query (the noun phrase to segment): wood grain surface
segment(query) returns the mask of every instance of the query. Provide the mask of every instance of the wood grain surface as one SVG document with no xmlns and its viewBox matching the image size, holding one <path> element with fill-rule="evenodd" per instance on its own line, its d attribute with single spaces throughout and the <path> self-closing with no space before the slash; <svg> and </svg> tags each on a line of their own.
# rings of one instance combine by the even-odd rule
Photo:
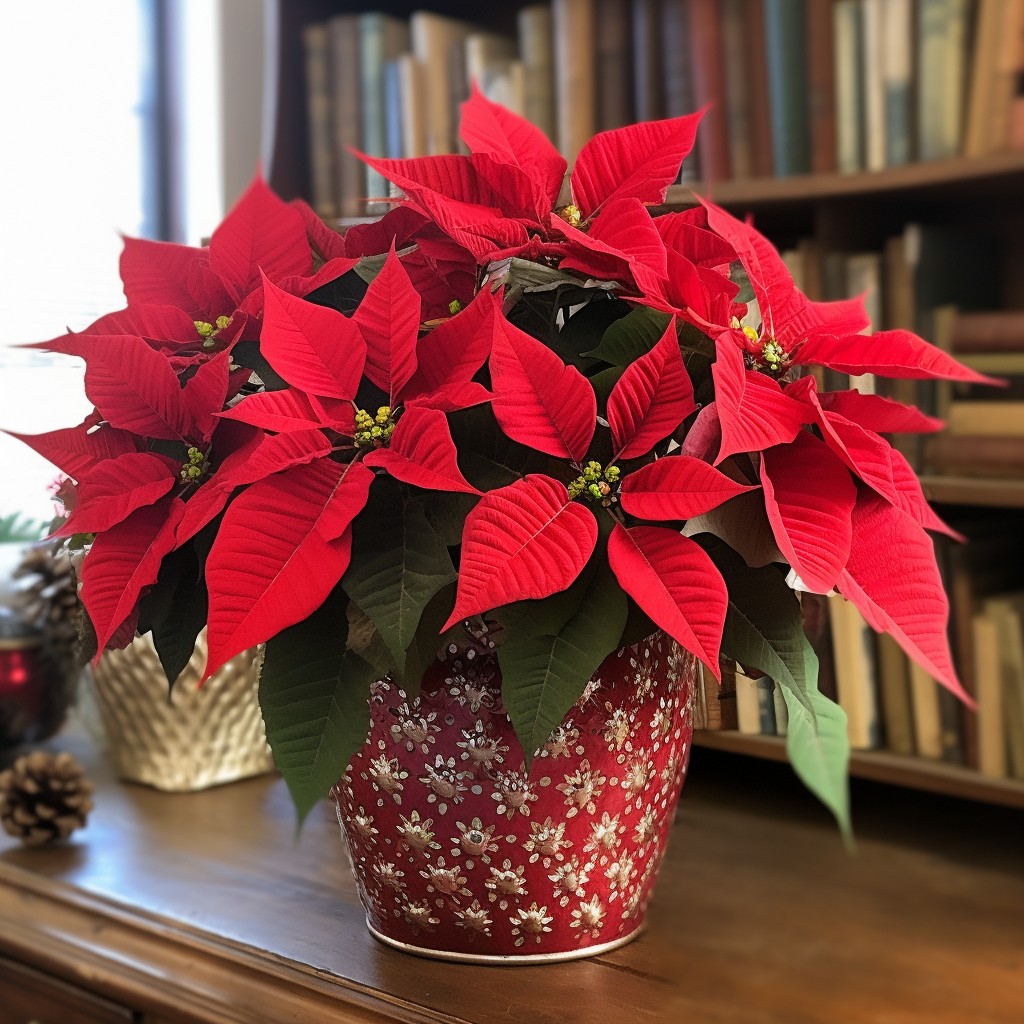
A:
<svg viewBox="0 0 1024 1024">
<path fill-rule="evenodd" d="M 86 740 L 70 735 L 54 743 L 78 754 L 97 783 L 96 809 L 86 830 L 64 847 L 31 851 L 0 838 L 0 952 L 15 961 L 137 1011 L 153 1023 L 388 1021 L 555 1024 L 567 1020 L 631 1022 L 853 1022 L 955 1024 L 1020 1022 L 1024 1005 L 1024 837 L 1019 812 L 866 783 L 855 788 L 856 856 L 846 853 L 834 827 L 785 767 L 698 749 L 647 930 L 635 943 L 600 958 L 568 964 L 511 968 L 446 965 L 395 952 L 369 937 L 328 805 L 316 809 L 296 840 L 291 807 L 281 779 L 270 776 L 187 796 L 116 783 Z"/>
</svg>

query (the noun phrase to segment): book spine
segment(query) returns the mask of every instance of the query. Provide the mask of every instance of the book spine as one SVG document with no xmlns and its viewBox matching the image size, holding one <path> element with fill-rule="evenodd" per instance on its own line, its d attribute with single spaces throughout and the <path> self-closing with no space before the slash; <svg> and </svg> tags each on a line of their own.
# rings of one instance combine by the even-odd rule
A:
<svg viewBox="0 0 1024 1024">
<path fill-rule="evenodd" d="M 950 403 L 948 415 L 948 429 L 951 435 L 972 435 L 978 437 L 1000 437 L 1013 436 L 1024 439 L 1024 401 L 966 401 L 954 400 Z"/>
<path fill-rule="evenodd" d="M 333 100 L 333 150 L 335 162 L 335 176 L 340 216 L 350 218 L 359 217 L 365 214 L 365 178 L 364 165 L 350 152 L 350 148 L 360 149 L 362 144 L 360 89 L 358 15 L 344 14 L 332 18 L 328 23 L 331 51 L 331 84 Z"/>
<path fill-rule="evenodd" d="M 837 168 L 836 113 L 833 16 L 832 6 L 827 3 L 816 3 L 811 0 L 806 6 L 806 39 L 809 127 L 811 150 L 811 170 L 818 174 L 833 173 Z"/>
<path fill-rule="evenodd" d="M 709 106 L 700 128 L 700 162 L 702 179 L 706 182 L 727 180 L 731 175 L 727 124 L 725 71 L 723 61 L 722 27 L 717 0 L 689 0 L 689 38 L 695 108 Z"/>
<path fill-rule="evenodd" d="M 685 105 L 689 98 L 688 63 L 685 55 L 679 51 L 678 23 L 686 14 L 682 3 L 665 2 L 664 9 L 660 0 L 630 0 L 630 33 L 633 105 L 637 121 L 647 121 L 689 112 L 690 108 Z M 685 94 L 681 94 L 681 77 L 685 71 L 687 78 Z"/>
<path fill-rule="evenodd" d="M 810 143 L 808 130 L 807 89 L 805 55 L 804 0 L 765 0 L 765 34 L 776 175 L 781 177 L 808 173 L 810 169 Z"/>
<path fill-rule="evenodd" d="M 427 135 L 422 84 L 419 63 L 412 54 L 403 54 L 396 59 L 401 97 L 403 144 L 403 151 L 406 158 L 427 155 Z"/>
<path fill-rule="evenodd" d="M 738 730 L 742 733 L 750 735 L 760 735 L 762 722 L 757 680 L 737 669 L 735 673 L 736 703 Z"/>
<path fill-rule="evenodd" d="M 338 216 L 338 205 L 335 194 L 335 180 L 332 129 L 333 116 L 330 77 L 329 35 L 326 23 L 306 26 L 303 33 L 311 177 L 311 197 L 313 209 L 323 218 L 333 218 Z"/>
<path fill-rule="evenodd" d="M 864 167 L 863 101 L 861 83 L 863 64 L 861 55 L 862 45 L 861 12 L 858 0 L 839 0 L 834 6 L 835 93 L 837 129 L 837 168 L 844 173 L 856 173 Z"/>
<path fill-rule="evenodd" d="M 1005 29 L 1002 20 L 1004 0 L 978 0 L 978 11 L 976 19 L 967 106 L 968 114 L 964 136 L 964 156 L 982 157 L 992 150 L 991 142 L 998 133 L 992 124 L 1000 115 L 994 108 L 997 103 L 998 58 Z"/>
<path fill-rule="evenodd" d="M 910 668 L 911 692 L 917 755 L 932 760 L 941 760 L 943 755 L 942 726 L 938 694 L 939 684 L 924 670 L 911 661 Z"/>
<path fill-rule="evenodd" d="M 732 176 L 736 179 L 747 179 L 754 176 L 754 139 L 750 103 L 747 19 L 747 6 L 744 0 L 722 0 L 722 35 L 726 93 L 725 108 Z"/>
<path fill-rule="evenodd" d="M 865 164 L 868 171 L 884 170 L 886 163 L 886 121 L 884 65 L 883 61 L 885 49 L 883 22 L 883 0 L 861 0 L 863 43 L 862 47 L 865 131 Z"/>
<path fill-rule="evenodd" d="M 924 160 L 945 159 L 958 155 L 961 147 L 967 38 L 968 0 L 918 0 L 918 99 L 919 157 Z"/>
<path fill-rule="evenodd" d="M 958 354 L 975 353 L 1024 352 L 1024 313 L 1017 311 L 999 311 L 997 312 L 959 313 L 952 330 L 950 341 L 952 351 Z"/>
<path fill-rule="evenodd" d="M 890 167 L 909 163 L 913 157 L 912 88 L 912 0 L 886 0 L 882 8 L 882 52 L 884 97 L 885 164 Z"/>
<path fill-rule="evenodd" d="M 838 701 L 847 715 L 849 743 L 853 749 L 871 749 L 880 745 L 880 728 L 877 701 L 877 688 L 873 633 L 855 606 L 842 598 L 832 598 L 829 607 L 831 621 Z"/>
<path fill-rule="evenodd" d="M 757 177 L 768 177 L 774 173 L 775 162 L 771 124 L 771 113 L 765 32 L 764 0 L 749 0 L 747 7 L 748 47 L 748 72 L 749 106 L 751 112 L 754 155 L 754 172 Z"/>
<path fill-rule="evenodd" d="M 634 119 L 632 99 L 633 59 L 630 26 L 631 18 L 629 0 L 596 0 L 596 57 L 600 73 L 597 77 L 597 127 L 599 131 L 614 129 L 633 123 Z M 656 49 L 645 58 L 651 60 L 658 53 Z"/>
<path fill-rule="evenodd" d="M 878 638 L 879 676 L 879 688 L 881 701 L 885 743 L 887 749 L 897 754 L 911 756 L 915 752 L 908 658 L 892 637 L 882 633 Z"/>
<path fill-rule="evenodd" d="M 982 611 L 972 617 L 974 672 L 976 680 L 978 768 L 982 775 L 992 778 L 1007 777 L 1007 755 L 1004 731 L 1002 684 L 998 649 L 999 639 L 996 623 L 990 615 Z"/>
<path fill-rule="evenodd" d="M 404 140 L 401 77 L 400 67 L 397 59 L 385 62 L 383 73 L 383 102 L 385 117 L 385 153 L 388 158 L 399 159 L 404 156 Z"/>
<path fill-rule="evenodd" d="M 518 14 L 518 30 L 520 53 L 524 68 L 525 102 L 525 117 L 552 140 L 556 139 L 555 112 L 554 66 L 551 9 L 548 4 L 523 7 Z"/>
<path fill-rule="evenodd" d="M 558 133 L 558 147 L 571 166 L 583 145 L 595 134 L 596 113 L 595 62 L 595 13 L 594 0 L 552 0 L 554 54 L 555 58 L 555 87 Z"/>
<path fill-rule="evenodd" d="M 941 434 L 927 438 L 924 444 L 923 464 L 931 472 L 965 476 L 1013 478 L 1024 475 L 1024 440 L 1019 436 L 985 436 Z"/>
</svg>

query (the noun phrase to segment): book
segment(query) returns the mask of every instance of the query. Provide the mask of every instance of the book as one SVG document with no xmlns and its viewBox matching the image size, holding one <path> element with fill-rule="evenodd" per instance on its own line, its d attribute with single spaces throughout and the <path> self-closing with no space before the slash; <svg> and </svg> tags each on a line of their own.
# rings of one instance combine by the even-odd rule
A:
<svg viewBox="0 0 1024 1024">
<path fill-rule="evenodd" d="M 571 166 L 580 150 L 596 132 L 595 0 L 552 0 L 556 111 L 558 147 Z"/>
<path fill-rule="evenodd" d="M 638 122 L 689 113 L 693 109 L 686 33 L 681 27 L 689 15 L 684 0 L 662 4 L 661 0 L 630 0 L 630 34 L 633 108 Z"/>
<path fill-rule="evenodd" d="M 882 319 L 882 256 L 877 252 L 847 254 L 845 261 L 845 282 L 847 296 L 863 295 L 866 310 L 870 319 L 870 326 L 862 333 L 871 334 L 880 327 Z M 876 380 L 873 374 L 850 375 L 849 386 L 858 390 L 863 394 L 873 394 L 876 390 Z"/>
<path fill-rule="evenodd" d="M 306 26 L 302 32 L 306 88 L 306 101 L 311 177 L 311 204 L 319 216 L 329 219 L 338 217 L 338 205 L 335 190 L 332 93 L 330 78 L 329 37 L 327 24 L 317 23 Z"/>
<path fill-rule="evenodd" d="M 406 158 L 427 155 L 427 130 L 420 70 L 420 66 L 414 55 L 407 53 L 398 57 L 395 62 L 397 68 L 401 110 L 401 121 L 403 137 L 403 153 Z"/>
<path fill-rule="evenodd" d="M 385 66 L 409 49 L 410 37 L 407 23 L 395 17 L 377 12 L 370 12 L 358 16 L 362 150 L 372 156 L 387 155 L 387 113 L 385 105 Z M 386 212 L 390 188 L 388 183 L 379 172 L 367 166 L 365 170 L 365 195 L 368 199 L 370 212 Z M 394 84 L 396 101 L 398 81 L 396 77 Z"/>
<path fill-rule="evenodd" d="M 597 65 L 601 72 L 597 76 L 597 95 L 596 126 L 599 131 L 614 129 L 633 123 L 635 119 L 633 109 L 633 62 L 630 0 L 597 0 L 595 33 Z M 659 51 L 656 47 L 653 52 L 645 55 L 645 60 L 652 64 L 658 63 L 655 58 Z M 660 75 L 660 66 L 656 69 Z"/>
<path fill-rule="evenodd" d="M 697 685 L 694 695 L 694 729 L 719 730 L 737 729 L 735 674 L 733 669 L 723 661 L 720 666 L 722 677 L 720 684 L 702 663 L 698 665 L 699 675 Z"/>
<path fill-rule="evenodd" d="M 457 152 L 457 124 L 452 93 L 452 65 L 455 60 L 462 67 L 465 40 L 472 30 L 468 22 L 427 11 L 416 11 L 410 16 L 409 27 L 412 51 L 418 66 L 418 83 L 422 92 L 426 147 L 424 155 L 441 155 Z"/>
<path fill-rule="evenodd" d="M 997 310 L 973 312 L 960 310 L 954 323 L 950 339 L 950 349 L 960 357 L 964 354 L 982 352 L 1024 352 L 1024 310 Z"/>
<path fill-rule="evenodd" d="M 829 600 L 829 610 L 838 702 L 847 715 L 849 741 L 852 749 L 872 749 L 880 746 L 880 726 L 878 706 L 874 634 L 856 607 L 844 598 L 835 596 Z"/>
<path fill-rule="evenodd" d="M 910 681 L 909 659 L 893 638 L 886 634 L 880 634 L 877 639 L 879 692 L 885 748 L 897 754 L 911 756 L 915 751 Z"/>
<path fill-rule="evenodd" d="M 488 71 L 496 66 L 505 66 L 510 62 L 518 58 L 518 44 L 513 40 L 492 32 L 475 31 L 466 36 L 464 45 L 465 65 L 467 84 L 477 83 L 485 93 L 482 83 L 488 75 Z"/>
<path fill-rule="evenodd" d="M 694 109 L 708 107 L 699 130 L 699 155 L 702 180 L 706 183 L 727 180 L 731 176 L 726 104 L 727 99 L 721 22 L 717 0 L 688 0 L 689 20 L 689 53 L 692 71 Z"/>
<path fill-rule="evenodd" d="M 978 754 L 977 768 L 982 775 L 992 778 L 1007 777 L 1007 751 L 1004 726 L 1002 677 L 998 647 L 999 637 L 995 618 L 988 612 L 976 612 L 972 619 L 974 670 L 976 682 L 975 699 L 977 703 L 976 723 Z"/>
<path fill-rule="evenodd" d="M 811 1 L 805 7 L 808 109 L 811 161 L 810 170 L 815 173 L 831 173 L 837 169 L 836 112 L 835 89 L 833 12 L 830 4 Z"/>
<path fill-rule="evenodd" d="M 965 156 L 980 157 L 993 151 L 993 123 L 999 116 L 993 109 L 1000 54 L 1005 33 L 1004 0 L 977 0 L 978 7 L 973 43 L 963 151 Z M 1010 108 L 1007 101 L 1006 112 Z"/>
<path fill-rule="evenodd" d="M 976 437 L 1015 437 L 1024 439 L 1024 400 L 992 401 L 961 400 L 954 398 L 949 404 L 947 430 L 954 435 L 970 435 Z"/>
<path fill-rule="evenodd" d="M 833 8 L 835 83 L 837 169 L 844 173 L 858 173 L 865 165 L 863 99 L 862 80 L 863 76 L 861 7 L 858 0 L 837 0 Z"/>
<path fill-rule="evenodd" d="M 885 0 L 882 6 L 882 76 L 884 85 L 885 161 L 886 166 L 896 166 L 908 163 L 913 157 L 913 119 L 912 110 L 913 88 L 913 0 Z"/>
<path fill-rule="evenodd" d="M 885 45 L 883 14 L 884 0 L 860 0 L 863 43 L 861 52 L 863 64 L 863 100 L 865 151 L 865 168 L 870 171 L 882 170 L 886 165 L 886 117 L 884 63 Z"/>
<path fill-rule="evenodd" d="M 1000 707 L 1006 759 L 1006 774 L 1013 778 L 1024 778 L 1024 619 L 1024 593 L 1016 592 L 997 595 L 985 601 L 982 614 L 988 616 L 994 625 L 1001 697 Z"/>
<path fill-rule="evenodd" d="M 735 673 L 737 724 L 740 733 L 752 735 L 775 735 L 774 704 L 771 695 L 771 689 L 774 684 L 767 676 L 751 677 L 737 666 Z"/>
<path fill-rule="evenodd" d="M 939 684 L 922 668 L 912 661 L 909 665 L 911 696 L 914 723 L 915 747 L 917 756 L 933 760 L 941 760 L 943 756 L 942 722 L 939 698 Z"/>
<path fill-rule="evenodd" d="M 751 112 L 754 172 L 756 176 L 772 176 L 775 164 L 771 125 L 771 114 L 765 32 L 764 0 L 748 0 L 747 6 L 748 70 L 749 108 Z"/>
<path fill-rule="evenodd" d="M 987 111 L 988 152 L 997 152 L 1024 147 L 1024 138 L 1020 137 L 1022 110 L 1024 106 L 1024 0 L 1002 0 L 1000 12 L 1001 29 Z"/>
<path fill-rule="evenodd" d="M 780 177 L 808 173 L 811 165 L 807 98 L 807 71 L 805 59 L 805 19 L 804 0 L 764 0 L 766 50 L 770 99 L 775 174 Z"/>
<path fill-rule="evenodd" d="M 551 7 L 547 4 L 533 4 L 520 9 L 517 19 L 520 58 L 523 64 L 524 90 L 524 116 L 553 141 L 556 137 L 555 114 L 554 67 Z"/>
<path fill-rule="evenodd" d="M 357 218 L 365 215 L 365 167 L 349 150 L 362 148 L 360 88 L 358 14 L 340 14 L 327 21 L 330 51 L 333 126 L 332 131 L 332 149 L 334 160 L 335 185 L 339 216 L 345 218 Z"/>
<path fill-rule="evenodd" d="M 960 154 L 964 116 L 964 88 L 967 59 L 970 0 L 917 0 L 918 31 L 917 48 L 917 100 L 918 158 L 924 160 L 947 159 Z"/>
<path fill-rule="evenodd" d="M 1003 479 L 1024 479 L 1024 440 L 1019 436 L 995 436 L 955 435 L 944 433 L 927 437 L 923 445 L 922 465 L 927 472 L 957 476 Z"/>
<path fill-rule="evenodd" d="M 617 104 L 632 96 L 631 110 L 635 113 L 637 121 L 654 121 L 665 117 L 665 73 L 663 68 L 662 25 L 662 0 L 629 0 L 629 8 L 623 11 L 624 19 L 617 26 L 614 38 L 608 26 L 599 25 L 597 30 L 598 48 L 598 111 L 610 101 L 603 96 L 615 82 L 606 79 L 606 69 L 610 69 L 613 80 L 618 68 L 627 67 L 631 72 L 629 83 L 617 99 Z M 598 0 L 598 19 L 605 16 L 601 4 L 610 0 Z M 603 54 L 610 49 L 610 56 Z M 610 102 L 614 109 L 615 101 Z"/>
<path fill-rule="evenodd" d="M 731 174 L 734 179 L 746 179 L 754 176 L 754 139 L 751 120 L 748 53 L 747 6 L 744 0 L 722 0 L 722 36 L 725 89 L 724 110 L 726 118 Z"/>
</svg>

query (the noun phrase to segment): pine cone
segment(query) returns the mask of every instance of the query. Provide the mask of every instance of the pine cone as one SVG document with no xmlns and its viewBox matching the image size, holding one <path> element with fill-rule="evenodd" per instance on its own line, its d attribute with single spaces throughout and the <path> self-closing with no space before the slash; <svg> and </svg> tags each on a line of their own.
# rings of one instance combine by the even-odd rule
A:
<svg viewBox="0 0 1024 1024">
<path fill-rule="evenodd" d="M 54 664 L 62 679 L 73 680 L 81 667 L 82 610 L 77 591 L 77 576 L 70 552 L 63 541 L 36 544 L 26 550 L 13 576 L 24 580 L 19 590 L 16 610 L 19 617 L 43 633 L 43 650 Z"/>
<path fill-rule="evenodd" d="M 6 832 L 28 845 L 40 845 L 70 836 L 72 832 L 85 825 L 87 816 L 93 805 L 91 797 L 93 786 L 85 777 L 80 766 L 69 753 L 54 754 L 46 751 L 38 750 L 17 759 L 11 767 L 0 774 L 0 822 Z"/>
</svg>

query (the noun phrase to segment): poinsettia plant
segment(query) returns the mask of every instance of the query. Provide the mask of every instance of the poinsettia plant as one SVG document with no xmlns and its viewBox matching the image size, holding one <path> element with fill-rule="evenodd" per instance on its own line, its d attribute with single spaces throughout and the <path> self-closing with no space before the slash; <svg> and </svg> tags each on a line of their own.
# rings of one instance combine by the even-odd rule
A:
<svg viewBox="0 0 1024 1024">
<path fill-rule="evenodd" d="M 330 788 L 366 735 L 369 684 L 388 673 L 412 696 L 447 632 L 479 616 L 499 627 L 502 694 L 527 758 L 546 741 L 607 654 L 662 628 L 717 676 L 723 655 L 768 674 L 781 686 L 791 715 L 787 746 L 796 771 L 845 823 L 846 724 L 842 711 L 816 690 L 817 665 L 803 633 L 796 589 L 841 594 L 941 682 L 963 698 L 946 642 L 947 607 L 927 530 L 947 530 L 925 501 L 915 474 L 884 433 L 937 430 L 938 421 L 884 397 L 821 388 L 815 367 L 898 378 L 981 378 L 907 330 L 861 334 L 869 324 L 862 301 L 812 302 L 797 289 L 777 252 L 755 228 L 708 201 L 652 217 L 694 141 L 700 114 L 639 125 L 595 136 L 571 169 L 538 129 L 475 92 L 463 109 L 462 136 L 471 154 L 367 162 L 402 190 L 405 199 L 380 221 L 336 234 L 300 202 L 284 203 L 258 178 L 203 248 L 128 239 L 121 262 L 127 308 L 37 347 L 82 358 L 93 413 L 80 425 L 22 439 L 68 474 L 67 517 L 56 532 L 88 541 L 81 593 L 101 652 L 150 631 L 169 680 L 177 678 L 202 627 L 208 628 L 208 676 L 237 653 L 265 643 L 260 699 L 271 745 L 302 814 Z"/>
</svg>

